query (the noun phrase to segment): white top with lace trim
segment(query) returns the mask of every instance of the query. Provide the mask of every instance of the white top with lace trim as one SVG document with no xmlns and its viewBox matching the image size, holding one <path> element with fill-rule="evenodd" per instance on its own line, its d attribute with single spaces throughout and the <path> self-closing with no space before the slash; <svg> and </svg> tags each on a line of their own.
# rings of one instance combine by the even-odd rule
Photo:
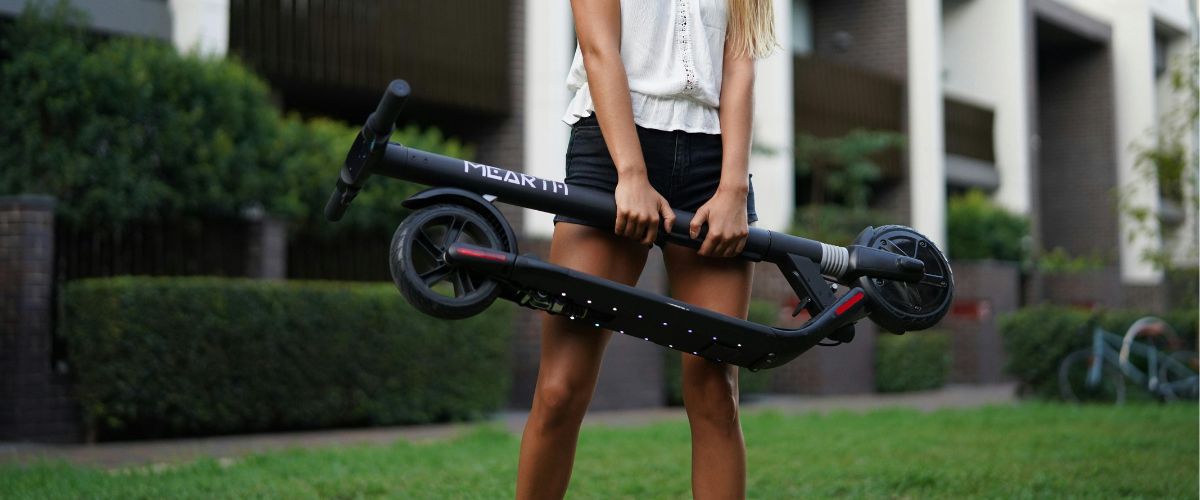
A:
<svg viewBox="0 0 1200 500">
<path fill-rule="evenodd" d="M 718 111 L 727 15 L 727 0 L 621 0 L 621 58 L 626 70 L 630 90 L 635 123 L 646 128 L 720 134 Z M 595 108 L 591 97 L 581 51 L 578 46 L 567 79 L 568 88 L 575 93 L 562 120 L 571 125 L 594 112 Z"/>
</svg>

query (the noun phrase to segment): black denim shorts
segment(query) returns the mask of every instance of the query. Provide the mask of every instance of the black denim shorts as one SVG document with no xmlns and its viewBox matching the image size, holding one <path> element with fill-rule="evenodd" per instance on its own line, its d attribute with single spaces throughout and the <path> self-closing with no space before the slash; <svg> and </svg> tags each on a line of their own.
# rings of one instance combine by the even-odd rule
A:
<svg viewBox="0 0 1200 500">
<path fill-rule="evenodd" d="M 651 186 L 662 195 L 673 209 L 695 212 L 715 194 L 721 177 L 722 149 L 721 135 L 675 131 L 663 131 L 636 126 Z M 567 150 L 565 183 L 571 186 L 581 186 L 614 192 L 619 177 L 594 114 L 583 118 L 573 125 Z M 747 211 L 749 224 L 757 221 L 752 175 L 748 179 Z M 556 214 L 554 222 L 567 222 L 591 226 L 610 231 L 614 230 L 614 223 L 599 224 Z"/>
</svg>

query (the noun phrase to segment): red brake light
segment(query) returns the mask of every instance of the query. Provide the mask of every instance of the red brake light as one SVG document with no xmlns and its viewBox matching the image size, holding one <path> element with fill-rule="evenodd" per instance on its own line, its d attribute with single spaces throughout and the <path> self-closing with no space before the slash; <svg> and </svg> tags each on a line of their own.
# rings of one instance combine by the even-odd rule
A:
<svg viewBox="0 0 1200 500">
<path fill-rule="evenodd" d="M 848 299 L 836 308 L 835 311 L 836 315 L 841 315 L 852 307 L 857 303 L 863 298 L 863 293 L 860 291 L 856 292 Z"/>
<path fill-rule="evenodd" d="M 495 252 L 484 251 L 466 248 L 459 248 L 458 253 L 466 256 L 480 258 L 500 262 L 504 262 L 508 259 L 505 253 Z"/>
</svg>

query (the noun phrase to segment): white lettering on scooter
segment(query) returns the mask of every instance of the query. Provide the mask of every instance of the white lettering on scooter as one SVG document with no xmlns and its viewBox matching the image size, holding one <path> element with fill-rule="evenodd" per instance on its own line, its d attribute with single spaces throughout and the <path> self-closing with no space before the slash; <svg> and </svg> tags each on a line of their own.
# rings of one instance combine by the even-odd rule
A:
<svg viewBox="0 0 1200 500">
<path fill-rule="evenodd" d="M 542 179 L 542 189 L 546 191 L 550 191 L 554 193 L 558 193 L 561 188 L 563 194 L 568 196 L 568 186 L 564 183 L 559 182 L 557 181 Z"/>
<path fill-rule="evenodd" d="M 481 176 L 521 186 L 537 189 L 538 187 L 536 181 L 540 179 L 532 175 L 510 171 L 496 167 L 464 161 L 464 173 L 471 173 L 472 169 L 476 169 Z M 560 192 L 564 195 L 568 195 L 568 186 L 563 182 L 541 179 L 541 184 L 540 189 L 554 193 Z"/>
</svg>

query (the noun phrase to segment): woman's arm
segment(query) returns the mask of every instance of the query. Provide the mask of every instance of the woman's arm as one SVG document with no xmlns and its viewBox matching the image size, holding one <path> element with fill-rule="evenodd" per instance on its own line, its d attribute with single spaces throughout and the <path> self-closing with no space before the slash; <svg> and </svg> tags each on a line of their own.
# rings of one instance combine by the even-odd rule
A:
<svg viewBox="0 0 1200 500">
<path fill-rule="evenodd" d="M 674 214 L 665 199 L 651 187 L 633 118 L 631 99 L 627 76 L 620 54 L 621 26 L 620 0 L 572 0 L 572 8 L 588 83 L 602 133 L 618 172 L 618 182 L 614 195 L 617 207 L 615 230 L 617 234 L 640 240 L 648 246 L 655 240 L 660 219 L 669 227 L 674 221 Z"/>
<path fill-rule="evenodd" d="M 723 63 L 723 70 L 719 114 L 722 139 L 722 170 L 718 190 L 710 200 L 698 210 L 690 228 L 692 237 L 697 238 L 702 224 L 708 223 L 708 232 L 698 254 L 707 256 L 732 257 L 740 254 L 744 247 L 748 231 L 747 213 L 748 179 L 748 167 L 752 126 L 753 86 L 755 74 L 754 59 L 746 55 L 733 55 L 733 44 L 726 42 Z"/>
</svg>

